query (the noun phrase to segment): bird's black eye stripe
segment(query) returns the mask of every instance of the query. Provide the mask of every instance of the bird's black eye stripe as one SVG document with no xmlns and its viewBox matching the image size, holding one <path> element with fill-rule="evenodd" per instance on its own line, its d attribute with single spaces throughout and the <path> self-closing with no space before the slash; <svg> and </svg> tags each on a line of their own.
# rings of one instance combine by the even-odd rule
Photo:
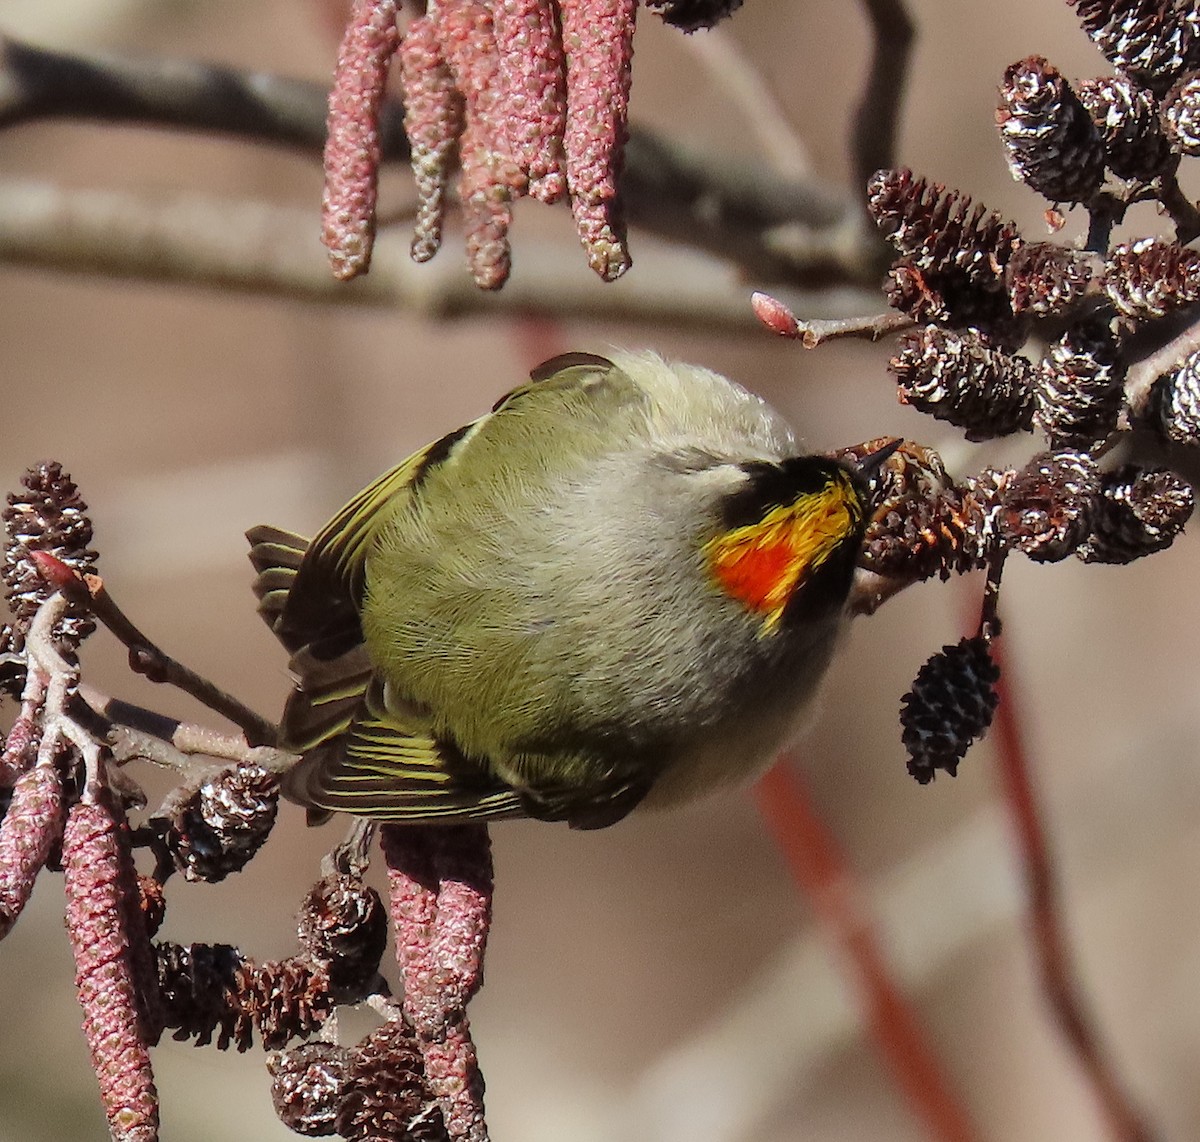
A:
<svg viewBox="0 0 1200 1142">
<path fill-rule="evenodd" d="M 446 460 L 453 450 L 454 446 L 465 436 L 472 426 L 469 424 L 445 435 L 427 449 L 412 477 L 410 486 L 413 490 L 420 485 L 432 469 Z"/>
<path fill-rule="evenodd" d="M 750 462 L 741 466 L 750 478 L 745 487 L 727 497 L 723 507 L 723 523 L 729 530 L 758 523 L 772 508 L 789 506 L 801 495 L 818 493 L 828 486 L 843 466 L 834 461 L 810 456 L 788 458 L 778 463 Z"/>
</svg>

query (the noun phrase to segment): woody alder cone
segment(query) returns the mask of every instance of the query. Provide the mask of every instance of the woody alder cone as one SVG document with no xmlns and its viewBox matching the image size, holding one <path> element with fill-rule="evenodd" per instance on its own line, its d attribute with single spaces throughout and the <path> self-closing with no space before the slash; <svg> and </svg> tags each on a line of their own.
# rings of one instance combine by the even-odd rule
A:
<svg viewBox="0 0 1200 1142">
<path fill-rule="evenodd" d="M 1104 149 L 1100 134 L 1083 104 L 1057 69 L 1040 56 L 1032 56 L 1010 66 L 1005 72 L 996 119 L 1013 176 L 1053 202 L 1087 202 L 1099 188 L 1104 174 Z"/>
<path fill-rule="evenodd" d="M 1093 512 L 1092 533 L 1075 553 L 1084 562 L 1125 563 L 1167 548 L 1182 531 L 1194 508 L 1194 494 L 1192 486 L 1169 470 L 1143 470 L 1135 466 L 1127 466 L 1104 477 L 1101 496 L 1097 501 Z"/>
<path fill-rule="evenodd" d="M 1200 155 L 1200 73 L 1190 73 L 1182 78 L 1171 90 L 1164 99 L 1162 109 L 1162 127 L 1169 145 L 1178 153 L 1191 156 Z"/>
<path fill-rule="evenodd" d="M 1110 171 L 1119 178 L 1136 181 L 1148 181 L 1165 172 L 1175 170 L 1179 157 L 1172 151 L 1160 124 L 1160 107 L 1153 93 L 1138 86 L 1125 76 L 1106 76 L 1087 80 L 1078 85 L 1077 92 L 1098 130 L 1104 150 L 1105 162 Z"/>
<path fill-rule="evenodd" d="M 1001 535 L 1009 546 L 1025 553 L 1030 559 L 1040 562 L 1058 561 L 1070 555 L 1090 534 L 1093 507 L 1100 490 L 1100 482 L 1095 460 L 1083 453 L 1064 451 L 1036 455 L 1012 479 L 1002 493 L 999 523 Z"/>
<path fill-rule="evenodd" d="M 900 719 L 903 728 L 902 741 L 909 755 L 907 770 L 921 784 L 930 783 L 939 769 L 955 777 L 958 765 L 972 742 L 990 726 L 999 699 L 995 688 L 1001 673 L 989 654 L 986 641 L 978 636 L 962 639 L 958 644 L 945 646 L 922 666 L 910 692 L 902 700 Z"/>
<path fill-rule="evenodd" d="M 1068 329 L 1050 347 L 1040 366 L 1033 423 L 1044 433 L 1051 448 L 1090 450 L 1102 443 L 1115 430 L 1122 404 L 1124 372 L 1118 343 L 1104 320 L 1085 320 Z"/>
<path fill-rule="evenodd" d="M 306 1044 L 268 1057 L 267 1066 L 272 1079 L 271 1093 L 274 1107 L 282 1123 L 295 1133 L 312 1137 L 336 1134 L 336 1121 L 343 1095 L 346 1065 L 350 1054 L 349 1049 L 330 1043 L 317 1042 Z"/>
<path fill-rule="evenodd" d="M 1200 350 L 1188 356 L 1177 369 L 1156 381 L 1152 394 L 1152 406 L 1156 425 L 1163 436 L 1171 442 L 1184 445 L 1200 444 Z"/>
</svg>

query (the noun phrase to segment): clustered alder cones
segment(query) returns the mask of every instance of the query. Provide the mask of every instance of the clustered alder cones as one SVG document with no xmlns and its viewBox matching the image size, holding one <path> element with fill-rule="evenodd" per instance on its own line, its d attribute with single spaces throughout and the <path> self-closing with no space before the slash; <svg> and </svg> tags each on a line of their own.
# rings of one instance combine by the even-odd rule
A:
<svg viewBox="0 0 1200 1142">
<path fill-rule="evenodd" d="M 1066 222 L 1059 210 L 1077 206 L 1088 213 L 1088 234 L 1078 245 L 1030 239 L 1011 221 L 957 191 L 902 169 L 879 170 L 867 185 L 868 214 L 896 252 L 884 285 L 889 303 L 913 323 L 900 337 L 890 363 L 900 401 L 960 428 L 971 441 L 1036 431 L 1044 447 L 1021 468 L 988 469 L 962 483 L 953 482 L 930 450 L 907 445 L 894 454 L 861 560 L 864 570 L 884 580 L 906 581 L 988 567 L 997 583 L 1004 556 L 1016 550 L 1035 560 L 1124 563 L 1169 547 L 1194 510 L 1193 488 L 1165 464 L 1152 466 L 1103 459 L 1120 447 L 1120 432 L 1148 428 L 1166 446 L 1200 444 L 1200 337 L 1190 334 L 1190 308 L 1200 301 L 1200 254 L 1188 244 L 1200 233 L 1200 217 L 1180 189 L 1176 174 L 1184 156 L 1200 154 L 1200 14 L 1191 3 L 1067 0 L 1116 73 L 1073 84 L 1042 56 L 1030 56 L 1007 67 L 1000 84 L 996 124 L 1013 177 L 1050 200 L 1047 218 L 1056 229 Z M 978 635 L 942 650 L 923 667 L 902 707 L 903 738 L 913 776 L 925 783 L 939 770 L 954 774 L 967 747 L 991 723 L 999 677 L 986 648 L 998 629 L 993 591 Z M 1109 235 L 1130 204 L 1157 202 L 1174 232 L 1113 243 Z M 1178 352 L 1147 377 L 1146 342 L 1178 347 Z M 789 331 L 767 298 L 757 304 L 764 323 Z"/>
</svg>

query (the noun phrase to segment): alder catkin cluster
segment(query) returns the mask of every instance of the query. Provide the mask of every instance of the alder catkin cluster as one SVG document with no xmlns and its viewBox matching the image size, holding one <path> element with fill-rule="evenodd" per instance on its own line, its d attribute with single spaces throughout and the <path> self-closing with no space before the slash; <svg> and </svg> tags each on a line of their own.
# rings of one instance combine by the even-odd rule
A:
<svg viewBox="0 0 1200 1142">
<path fill-rule="evenodd" d="M 861 566 L 877 575 L 908 581 L 987 567 L 998 581 L 1002 560 L 1013 551 L 1045 563 L 1074 556 L 1086 562 L 1124 563 L 1163 550 L 1177 537 L 1194 509 L 1193 488 L 1166 466 L 1139 466 L 1107 459 L 1120 432 L 1139 427 L 1157 434 L 1161 448 L 1200 445 L 1200 339 L 1179 338 L 1180 353 L 1151 384 L 1130 384 L 1147 343 L 1169 343 L 1177 327 L 1151 332 L 1155 323 L 1182 320 L 1200 298 L 1200 254 L 1188 244 L 1200 233 L 1200 215 L 1177 181 L 1183 159 L 1200 153 L 1200 9 L 1181 0 L 1066 0 L 1116 73 L 1073 82 L 1039 54 L 1016 61 L 1001 76 L 995 124 L 1013 177 L 1046 198 L 1052 228 L 1063 225 L 1062 209 L 1081 209 L 1090 222 L 1079 244 L 1029 239 L 1014 223 L 962 193 L 902 169 L 877 171 L 867 186 L 868 213 L 897 254 L 883 284 L 889 303 L 916 324 L 900 337 L 890 363 L 900 401 L 961 429 L 970 441 L 1036 432 L 1044 449 L 1021 466 L 956 483 L 942 476 L 916 492 L 897 487 L 884 496 L 868 529 Z M 968 744 L 987 729 L 995 701 L 986 645 L 996 628 L 993 597 L 979 636 L 943 650 L 926 664 L 903 705 L 904 739 L 913 775 L 925 782 L 939 769 L 953 774 Z M 1156 201 L 1172 232 L 1112 242 L 1112 231 L 1132 203 Z M 902 447 L 887 465 L 929 472 L 928 458 Z"/>
</svg>

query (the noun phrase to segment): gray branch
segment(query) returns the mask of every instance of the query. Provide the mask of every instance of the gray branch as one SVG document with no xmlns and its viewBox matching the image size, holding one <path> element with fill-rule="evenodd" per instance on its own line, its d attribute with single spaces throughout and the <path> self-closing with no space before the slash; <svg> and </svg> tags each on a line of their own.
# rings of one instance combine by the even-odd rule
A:
<svg viewBox="0 0 1200 1142">
<path fill-rule="evenodd" d="M 758 280 L 808 288 L 838 284 L 874 287 L 887 262 L 881 242 L 862 225 L 856 195 L 812 181 L 795 181 L 712 155 L 688 151 L 643 129 L 634 129 L 628 148 L 623 190 L 629 222 L 661 236 L 720 255 Z M 54 52 L 8 39 L 0 40 L 0 128 L 55 117 L 216 133 L 295 150 L 320 158 L 325 136 L 326 89 L 316 83 L 192 62 Z M 384 162 L 408 161 L 402 105 L 393 98 L 385 106 L 380 127 Z"/>
</svg>

